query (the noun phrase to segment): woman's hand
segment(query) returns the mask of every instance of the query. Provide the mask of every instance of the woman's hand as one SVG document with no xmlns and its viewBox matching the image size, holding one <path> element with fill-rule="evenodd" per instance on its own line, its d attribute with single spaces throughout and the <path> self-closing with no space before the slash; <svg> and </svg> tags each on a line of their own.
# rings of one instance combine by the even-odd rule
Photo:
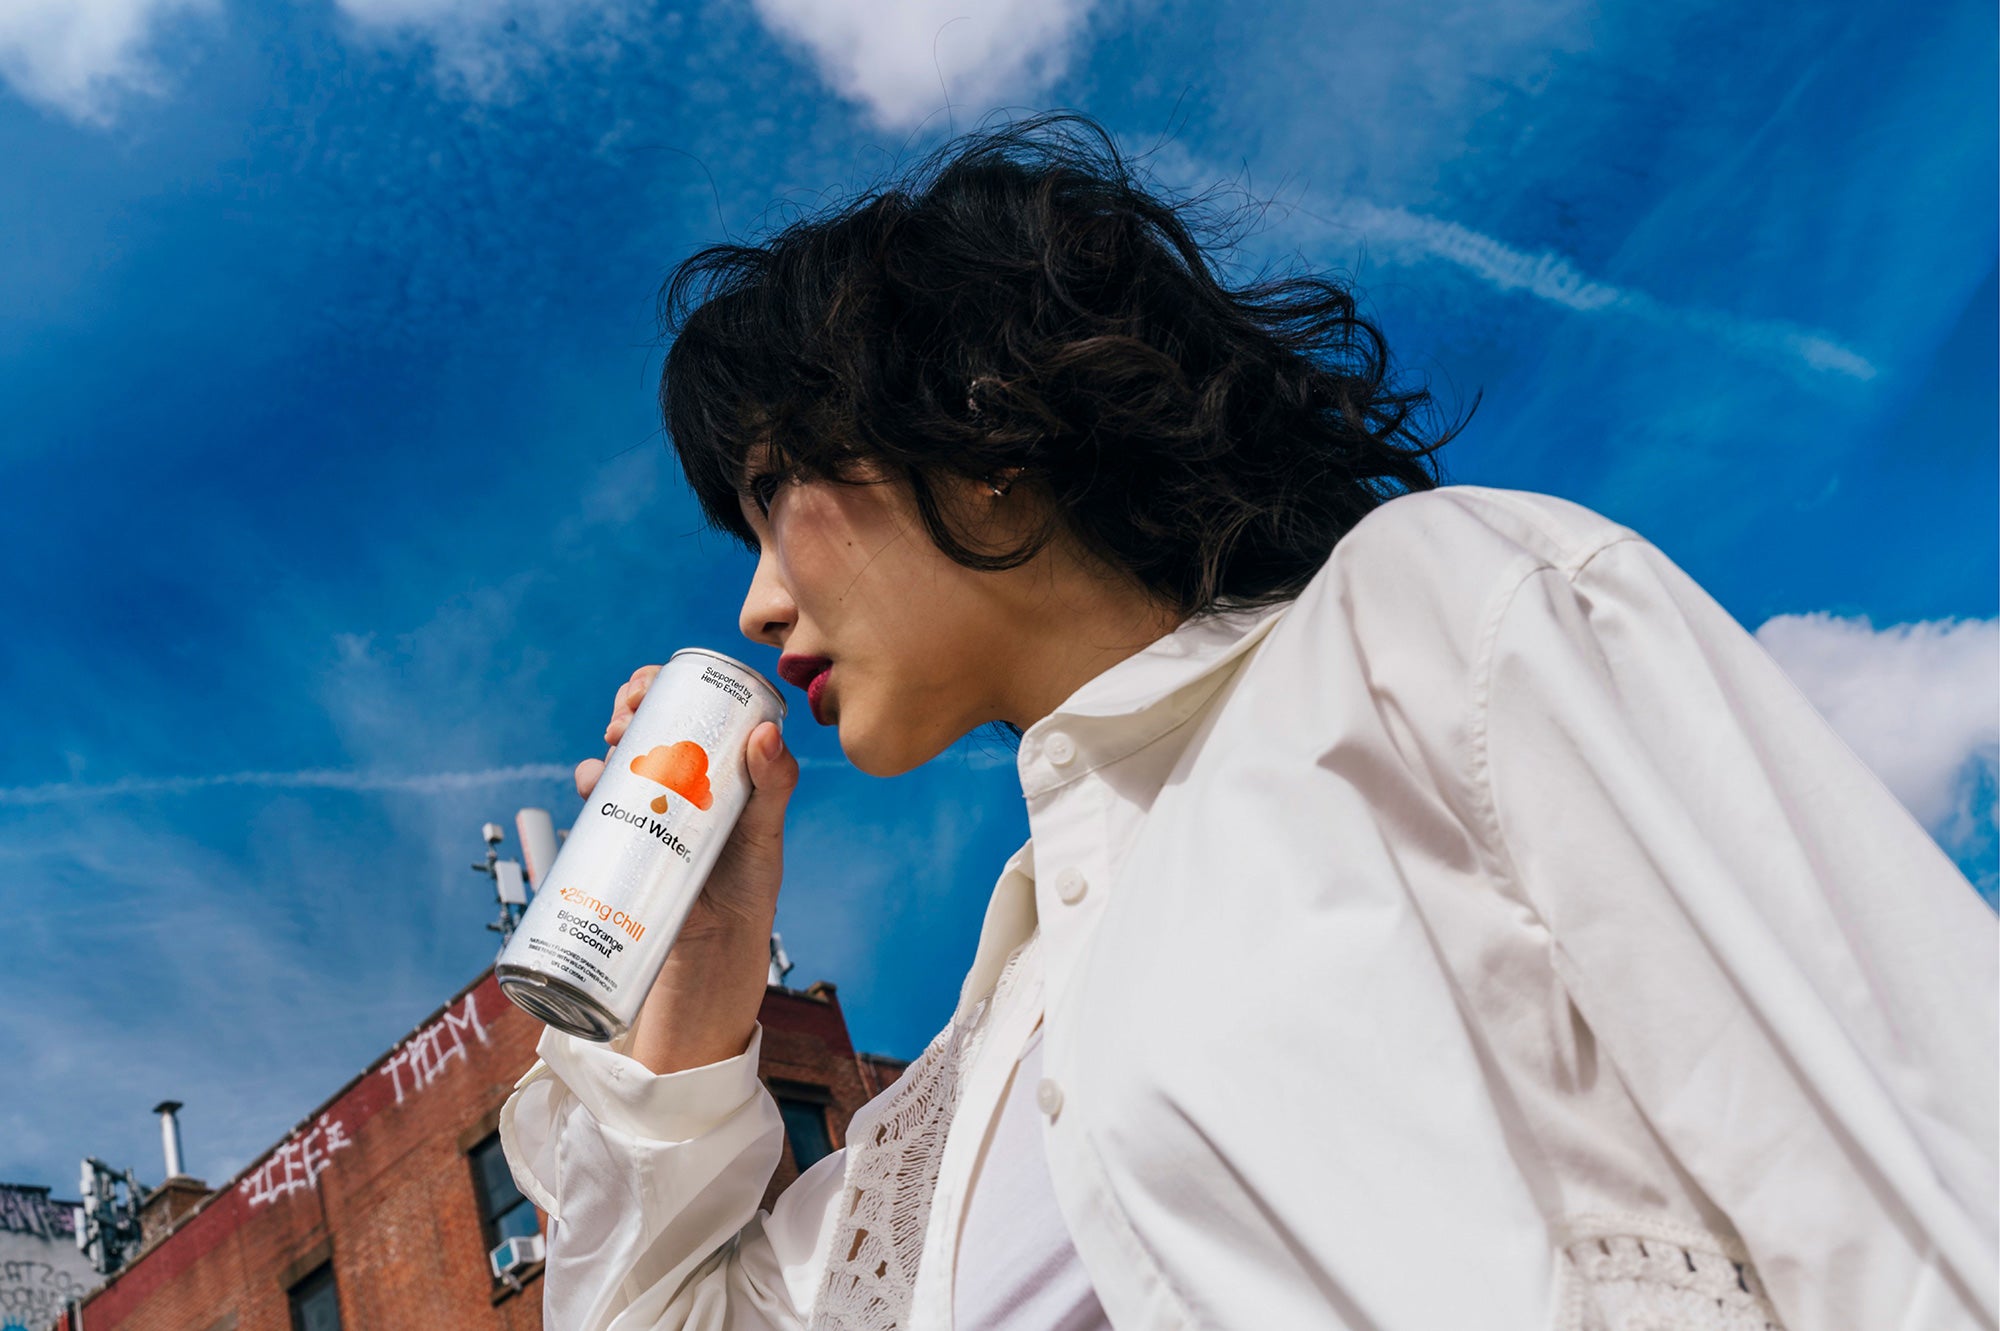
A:
<svg viewBox="0 0 2000 1331">
<path fill-rule="evenodd" d="M 800 770 L 796 759 L 783 744 L 778 725 L 767 721 L 753 728 L 745 743 L 752 793 L 685 922 L 633 1028 L 629 1054 L 658 1074 L 728 1059 L 743 1052 L 753 1030 L 765 990 L 769 963 L 769 938 L 782 877 L 784 818 Z M 639 669 L 618 689 L 604 739 L 616 746 L 661 667 L 652 664 Z M 580 796 L 587 799 L 604 772 L 605 760 L 591 758 L 578 764 L 574 779 Z"/>
</svg>

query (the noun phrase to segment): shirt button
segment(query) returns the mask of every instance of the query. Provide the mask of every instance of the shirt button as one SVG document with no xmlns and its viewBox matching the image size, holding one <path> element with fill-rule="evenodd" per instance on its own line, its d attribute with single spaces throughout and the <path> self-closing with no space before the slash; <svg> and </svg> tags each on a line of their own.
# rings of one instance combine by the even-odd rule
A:
<svg viewBox="0 0 2000 1331">
<path fill-rule="evenodd" d="M 1066 868 L 1056 877 L 1055 890 L 1060 901 L 1066 905 L 1074 905 L 1083 898 L 1087 890 L 1087 879 L 1075 868 Z"/>
<path fill-rule="evenodd" d="M 1048 736 L 1045 747 L 1048 758 L 1057 765 L 1066 765 L 1074 759 L 1076 753 L 1075 744 L 1067 734 L 1057 731 Z"/>
<path fill-rule="evenodd" d="M 1039 1082 L 1036 1093 L 1036 1100 L 1038 1107 L 1044 1115 L 1051 1119 L 1055 1118 L 1062 1107 L 1063 1095 L 1060 1087 L 1054 1080 L 1045 1078 Z"/>
</svg>

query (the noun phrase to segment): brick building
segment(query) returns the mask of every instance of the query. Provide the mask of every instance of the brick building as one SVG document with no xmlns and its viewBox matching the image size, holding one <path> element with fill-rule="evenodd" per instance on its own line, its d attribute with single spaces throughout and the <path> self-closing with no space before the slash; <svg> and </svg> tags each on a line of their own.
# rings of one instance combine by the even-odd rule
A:
<svg viewBox="0 0 2000 1331">
<path fill-rule="evenodd" d="M 399 1328 L 498 1328 L 540 1331 L 539 1261 L 496 1278 L 488 1254 L 510 1238 L 526 1238 L 515 1255 L 531 1258 L 545 1220 L 515 1189 L 498 1147 L 497 1114 L 516 1080 L 531 1065 L 542 1026 L 505 999 L 489 969 L 234 1178 L 212 1191 L 194 1179 L 173 1179 L 147 1197 L 144 1247 L 130 1263 L 82 1302 L 83 1331 L 395 1331 Z M 900 1062 L 854 1051 L 832 985 L 817 984 L 802 992 L 773 985 L 764 996 L 761 1071 L 783 1112 L 788 1138 L 765 1204 L 815 1158 L 842 1143 L 850 1115 L 901 1070 Z"/>
</svg>

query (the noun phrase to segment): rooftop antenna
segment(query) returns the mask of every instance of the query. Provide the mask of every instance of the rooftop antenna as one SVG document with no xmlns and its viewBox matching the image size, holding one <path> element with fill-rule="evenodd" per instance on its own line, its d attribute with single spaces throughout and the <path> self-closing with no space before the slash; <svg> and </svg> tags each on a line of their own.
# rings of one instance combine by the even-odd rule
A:
<svg viewBox="0 0 2000 1331">
<path fill-rule="evenodd" d="M 558 849 L 557 834 L 548 810 L 530 807 L 517 810 L 515 825 L 530 888 L 538 892 Z"/>
<path fill-rule="evenodd" d="M 782 987 L 786 975 L 795 967 L 784 950 L 780 933 L 773 931 L 770 938 L 770 960 L 767 983 L 771 986 Z"/>
<path fill-rule="evenodd" d="M 487 823 L 482 825 L 482 835 L 487 845 L 486 858 L 471 865 L 474 871 L 487 874 L 493 880 L 499 904 L 499 918 L 485 927 L 501 934 L 503 950 L 527 905 L 528 897 L 521 864 L 514 860 L 504 860 L 499 857 L 498 847 L 504 840 L 504 830 L 496 823 Z"/>
<path fill-rule="evenodd" d="M 119 1270 L 142 1241 L 140 1207 L 146 1195 L 133 1170 L 116 1171 L 93 1156 L 83 1159 L 80 1174 L 82 1198 L 77 1236 L 78 1247 L 88 1256 L 98 1274 L 109 1276 Z"/>
</svg>

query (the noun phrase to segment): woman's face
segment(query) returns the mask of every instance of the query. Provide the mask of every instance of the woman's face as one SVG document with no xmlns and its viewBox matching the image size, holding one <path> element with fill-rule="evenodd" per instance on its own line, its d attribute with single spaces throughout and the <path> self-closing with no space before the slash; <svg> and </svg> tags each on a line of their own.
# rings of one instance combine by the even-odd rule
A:
<svg viewBox="0 0 2000 1331">
<path fill-rule="evenodd" d="M 1034 650 L 1023 616 L 1038 581 L 1030 566 L 1003 574 L 983 574 L 953 563 L 930 542 L 906 486 L 880 481 L 880 472 L 861 472 L 866 484 L 768 478 L 760 482 L 762 459 L 753 453 L 747 471 L 757 498 L 743 498 L 744 514 L 761 546 L 740 621 L 745 637 L 782 651 L 779 670 L 797 684 L 812 673 L 811 657 L 831 662 L 825 677 L 811 690 L 819 723 L 840 726 L 840 746 L 853 764 L 873 775 L 894 775 L 920 765 L 986 721 L 1013 718 L 1012 676 L 1024 653 Z M 1022 504 L 1019 492 L 996 498 L 982 486 L 967 484 L 949 497 L 965 507 L 961 534 L 1009 540 L 1018 528 L 1001 509 Z"/>
<path fill-rule="evenodd" d="M 872 484 L 782 479 L 760 483 L 762 451 L 753 453 L 746 473 L 769 509 L 746 497 L 743 511 L 761 545 L 758 563 L 739 616 L 746 638 L 781 649 L 781 673 L 794 657 L 823 657 L 832 663 L 819 695 L 821 724 L 836 724 L 845 756 L 864 772 L 887 777 L 916 768 L 983 724 L 1003 719 L 1025 729 L 1095 673 L 1167 631 L 1150 605 L 1135 626 L 1132 588 L 1084 571 L 1055 544 L 1021 567 L 998 573 L 970 570 L 946 557 L 929 539 L 906 485 L 881 481 L 881 471 L 860 471 Z M 960 482 L 939 501 L 957 505 L 955 529 L 968 546 L 995 552 L 1014 547 L 1031 517 L 1021 488 L 999 497 L 977 482 Z"/>
</svg>

